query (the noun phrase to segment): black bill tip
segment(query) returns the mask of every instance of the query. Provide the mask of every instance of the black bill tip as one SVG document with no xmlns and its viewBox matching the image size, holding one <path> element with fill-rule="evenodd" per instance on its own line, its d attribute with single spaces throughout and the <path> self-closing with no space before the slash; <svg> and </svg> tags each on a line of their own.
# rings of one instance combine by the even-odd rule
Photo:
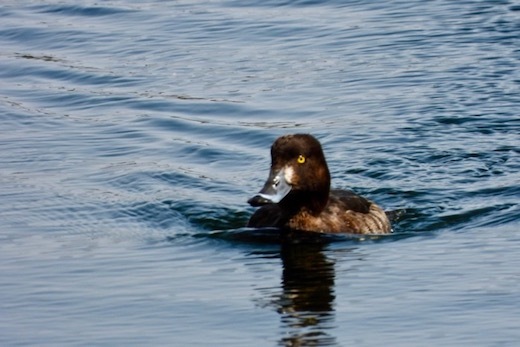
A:
<svg viewBox="0 0 520 347">
<path fill-rule="evenodd" d="M 264 205 L 273 203 L 272 201 L 263 197 L 259 195 L 255 195 L 255 196 L 251 198 L 247 201 L 251 206 L 255 207 L 262 206 Z"/>
</svg>

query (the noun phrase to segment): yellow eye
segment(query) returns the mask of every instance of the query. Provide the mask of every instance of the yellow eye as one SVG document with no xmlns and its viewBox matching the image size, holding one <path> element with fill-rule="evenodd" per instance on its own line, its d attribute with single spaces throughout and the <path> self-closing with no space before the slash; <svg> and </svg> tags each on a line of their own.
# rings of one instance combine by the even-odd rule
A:
<svg viewBox="0 0 520 347">
<path fill-rule="evenodd" d="M 301 164 L 305 163 L 306 159 L 303 155 L 299 155 L 298 159 L 297 160 L 298 163 Z"/>
</svg>

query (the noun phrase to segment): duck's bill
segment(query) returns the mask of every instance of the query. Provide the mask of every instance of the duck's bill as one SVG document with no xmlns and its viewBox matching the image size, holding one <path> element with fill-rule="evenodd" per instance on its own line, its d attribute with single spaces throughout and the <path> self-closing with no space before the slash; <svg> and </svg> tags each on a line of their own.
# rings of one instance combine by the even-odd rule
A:
<svg viewBox="0 0 520 347">
<path fill-rule="evenodd" d="M 284 168 L 275 174 L 271 174 L 261 191 L 255 196 L 248 200 L 248 203 L 253 206 L 258 206 L 275 203 L 279 203 L 291 190 L 291 185 L 287 183 L 287 182 L 284 176 Z"/>
</svg>

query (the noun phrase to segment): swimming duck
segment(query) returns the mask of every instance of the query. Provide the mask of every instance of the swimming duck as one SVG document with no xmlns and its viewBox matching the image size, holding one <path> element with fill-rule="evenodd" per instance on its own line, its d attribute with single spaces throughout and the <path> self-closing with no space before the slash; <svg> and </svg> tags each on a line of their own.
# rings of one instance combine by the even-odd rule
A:
<svg viewBox="0 0 520 347">
<path fill-rule="evenodd" d="M 273 144 L 271 148 L 271 168 L 267 181 L 259 193 L 247 201 L 254 207 L 260 207 L 251 217 L 248 223 L 248 227 L 273 227 L 290 230 L 325 233 L 386 234 L 391 232 L 391 225 L 387 215 L 383 209 L 373 202 L 349 190 L 330 189 L 331 178 L 321 145 L 316 138 L 308 134 L 293 134 L 279 137 Z"/>
</svg>

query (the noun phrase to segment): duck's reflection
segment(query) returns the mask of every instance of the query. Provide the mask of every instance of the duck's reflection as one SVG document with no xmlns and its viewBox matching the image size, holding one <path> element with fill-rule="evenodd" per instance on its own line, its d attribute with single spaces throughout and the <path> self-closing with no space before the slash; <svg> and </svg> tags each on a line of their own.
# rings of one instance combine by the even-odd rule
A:
<svg viewBox="0 0 520 347">
<path fill-rule="evenodd" d="M 280 341 L 280 346 L 325 346 L 336 345 L 336 340 L 328 332 L 334 325 L 334 281 L 335 277 L 334 266 L 334 261 L 327 259 L 323 252 L 323 245 L 319 244 L 296 245 L 292 244 L 283 244 L 281 250 L 281 257 L 283 264 L 282 291 L 277 301 L 277 309 L 280 314 L 284 335 Z"/>
</svg>

